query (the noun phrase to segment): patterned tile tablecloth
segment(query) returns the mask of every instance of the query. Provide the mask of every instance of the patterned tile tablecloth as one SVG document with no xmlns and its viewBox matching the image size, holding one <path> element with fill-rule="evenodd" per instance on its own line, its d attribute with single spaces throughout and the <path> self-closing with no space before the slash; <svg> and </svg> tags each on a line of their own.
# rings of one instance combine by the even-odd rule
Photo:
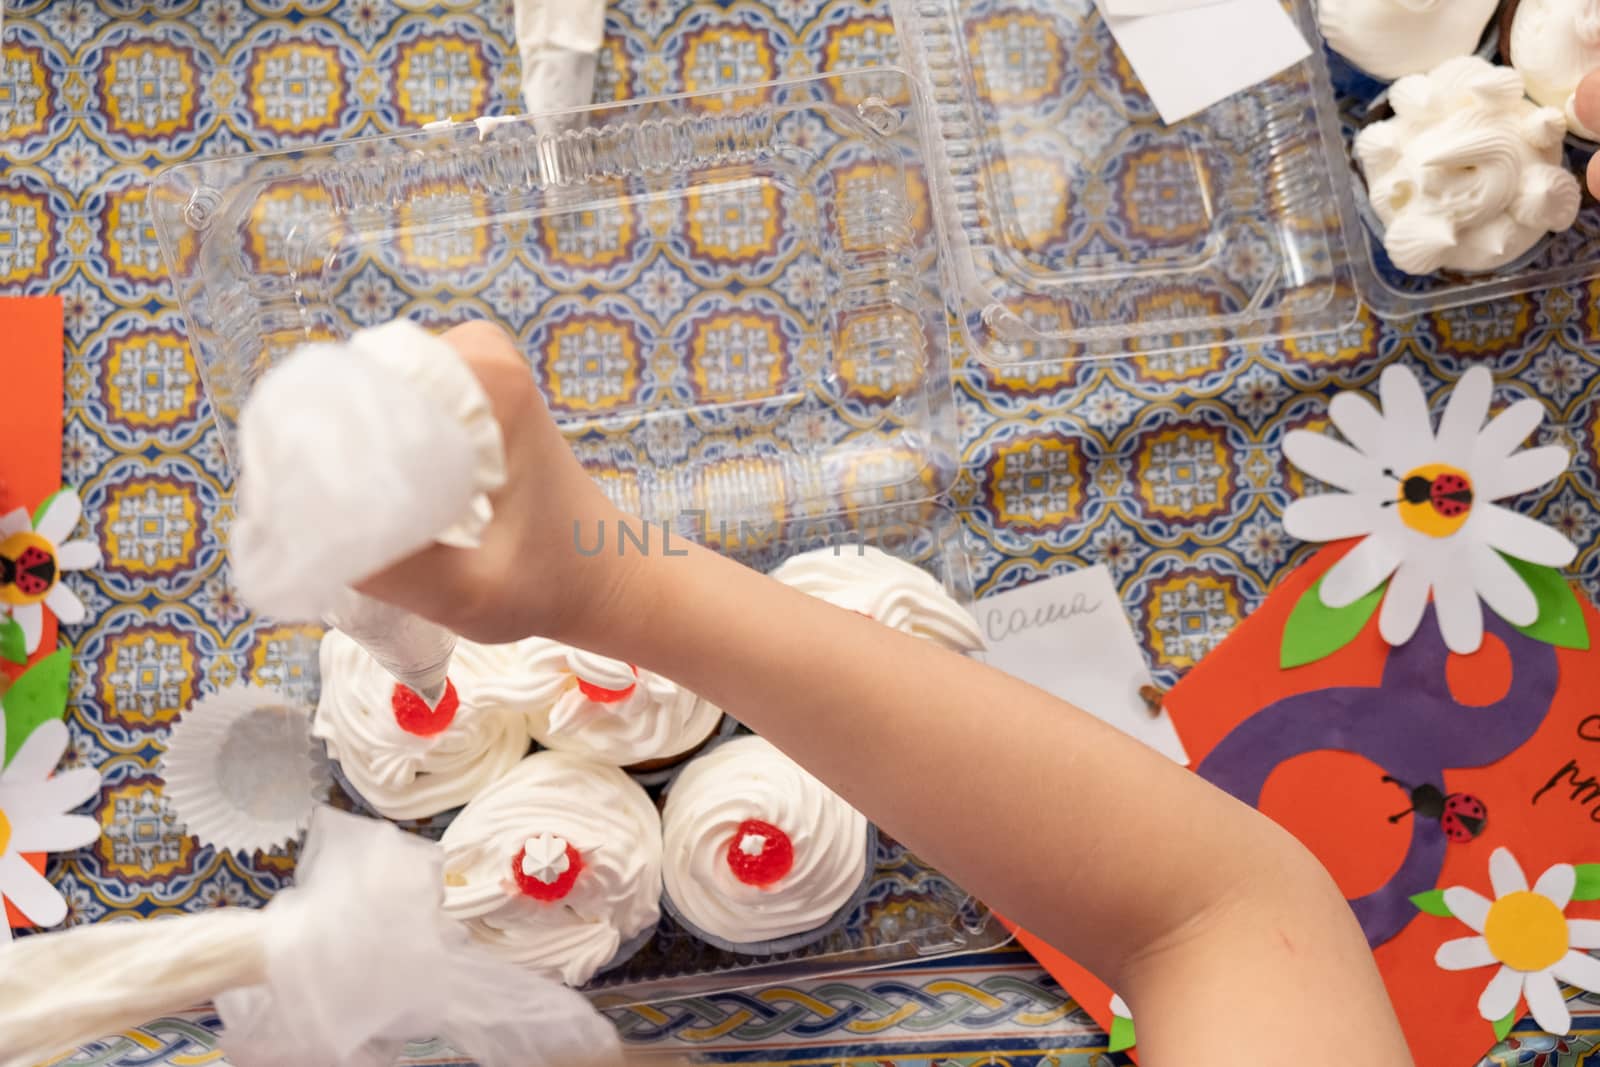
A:
<svg viewBox="0 0 1600 1067">
<path fill-rule="evenodd" d="M 83 489 L 87 520 L 105 546 L 105 567 L 70 579 L 88 607 L 90 623 L 66 635 L 76 649 L 70 760 L 103 770 L 99 844 L 50 866 L 75 924 L 260 903 L 286 883 L 292 862 L 260 855 L 248 863 L 197 845 L 171 814 L 155 771 L 169 724 L 197 695 L 242 678 L 308 697 L 317 657 L 314 632 L 257 622 L 231 589 L 223 548 L 232 513 L 220 448 L 161 264 L 144 197 L 146 177 L 171 161 L 414 127 L 434 119 L 515 110 L 517 75 L 509 1 L 279 0 L 8 0 L 0 88 L 0 293 L 60 293 L 67 305 L 65 478 Z M 1099 562 L 1110 568 L 1163 683 L 1207 653 L 1307 549 L 1285 536 L 1280 515 L 1300 487 L 1279 449 L 1286 430 L 1321 423 L 1332 391 L 1371 386 L 1383 365 L 1404 360 L 1434 389 L 1480 362 L 1495 370 L 1499 402 L 1534 395 L 1547 408 L 1546 436 L 1575 450 L 1574 467 L 1527 507 L 1584 547 L 1575 567 L 1591 594 L 1600 591 L 1600 475 L 1594 448 L 1600 415 L 1600 303 L 1593 289 L 1570 289 L 1388 325 L 1366 317 L 1341 337 L 998 374 L 957 356 L 957 411 L 964 468 L 953 494 L 973 546 L 980 592 L 1006 589 L 1058 570 Z M 629 1040 L 694 1049 L 741 1062 L 1104 1063 L 1105 1039 L 1024 956 L 1009 952 L 963 964 L 720 996 L 618 1014 Z M 606 99 L 701 89 L 893 60 L 897 51 L 887 10 L 875 0 L 617 0 L 609 16 L 598 94 Z M 199 1064 L 216 1061 L 214 1019 L 200 1013 L 161 1021 L 75 1058 L 81 1064 Z M 1493 1054 L 1501 1064 L 1579 1063 L 1600 1039 L 1600 1003 L 1561 1044 L 1524 1029 Z M 1063 105 L 1087 137 L 1103 125 L 1108 100 L 1052 70 L 1049 51 L 1015 48 L 1016 75 L 1081 95 Z M 1262 1061 L 1240 1020 L 1240 1060 Z M 451 1062 L 445 1050 L 418 1049 L 422 1062 Z"/>
</svg>

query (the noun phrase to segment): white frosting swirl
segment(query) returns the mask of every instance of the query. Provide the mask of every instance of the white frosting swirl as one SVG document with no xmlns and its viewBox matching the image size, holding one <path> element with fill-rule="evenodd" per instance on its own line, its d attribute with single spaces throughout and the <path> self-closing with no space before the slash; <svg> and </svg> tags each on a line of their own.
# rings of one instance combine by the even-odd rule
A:
<svg viewBox="0 0 1600 1067">
<path fill-rule="evenodd" d="M 1493 270 L 1521 257 L 1546 234 L 1571 228 L 1582 204 L 1578 178 L 1564 167 L 1563 148 L 1566 120 L 1561 110 L 1539 107 L 1525 99 L 1523 79 L 1516 71 L 1470 56 L 1446 61 L 1426 75 L 1410 75 L 1391 86 L 1389 98 L 1395 117 L 1368 126 L 1355 138 L 1354 149 L 1366 178 L 1371 206 L 1385 226 L 1383 245 L 1396 266 L 1411 274 L 1427 274 L 1445 268 L 1471 272 Z"/>
<path fill-rule="evenodd" d="M 710 935 L 738 945 L 771 941 L 821 927 L 850 900 L 867 874 L 868 823 L 865 817 L 764 739 L 748 735 L 727 741 L 687 765 L 669 789 L 663 816 L 663 874 L 667 894 L 686 920 Z M 790 838 L 794 857 L 792 869 L 774 883 L 760 887 L 740 881 L 728 863 L 728 850 L 744 821 L 758 820 L 776 827 Z"/>
<path fill-rule="evenodd" d="M 706 741 L 722 719 L 721 709 L 658 674 L 592 653 L 539 638 L 519 643 L 519 670 L 527 677 L 541 680 L 543 699 L 533 705 L 528 718 L 528 732 L 547 748 L 577 753 L 623 767 L 681 755 Z M 579 685 L 580 680 L 600 690 L 629 691 L 626 697 L 609 702 L 592 699 Z"/>
<path fill-rule="evenodd" d="M 499 955 L 536 970 L 557 975 L 570 985 L 581 985 L 615 957 L 622 946 L 658 921 L 661 886 L 661 836 L 659 816 L 645 791 L 621 771 L 568 753 L 540 752 L 526 758 L 476 798 L 451 823 L 440 842 L 445 852 L 445 912 L 464 923 L 474 938 Z M 546 835 L 575 848 L 582 866 L 567 895 L 556 901 L 540 901 L 521 894 L 513 877 L 513 862 L 519 852 Z M 565 874 L 558 861 L 549 865 L 549 873 Z"/>
<path fill-rule="evenodd" d="M 1389 81 L 1413 73 L 1426 73 L 1445 60 L 1473 53 L 1498 7 L 1498 0 L 1318 0 L 1317 13 L 1318 23 L 1329 46 L 1366 72 Z"/>
<path fill-rule="evenodd" d="M 870 546 L 827 547 L 795 555 L 771 572 L 772 577 L 797 589 L 847 609 L 857 611 L 905 633 L 935 641 L 955 651 L 967 652 L 984 648 L 983 639 L 972 616 L 950 596 L 938 581 L 917 566 Z"/>
<path fill-rule="evenodd" d="M 1591 0 L 1520 0 L 1510 32 L 1509 60 L 1525 78 L 1528 94 L 1535 102 L 1562 110 L 1572 133 L 1590 140 L 1600 139 L 1600 131 L 1587 129 L 1576 114 L 1576 89 L 1586 75 L 1600 68 L 1600 5 Z"/>
<path fill-rule="evenodd" d="M 424 737 L 407 732 L 397 723 L 391 703 L 396 681 L 361 645 L 337 629 L 327 631 L 320 648 L 322 690 L 311 734 L 326 743 L 328 753 L 360 796 L 376 811 L 391 819 L 422 819 L 462 805 L 517 764 L 530 748 L 526 722 L 527 707 L 499 681 L 510 674 L 515 664 L 506 646 L 481 646 L 462 640 L 457 646 L 447 674 L 460 702 L 451 724 L 440 733 Z"/>
</svg>

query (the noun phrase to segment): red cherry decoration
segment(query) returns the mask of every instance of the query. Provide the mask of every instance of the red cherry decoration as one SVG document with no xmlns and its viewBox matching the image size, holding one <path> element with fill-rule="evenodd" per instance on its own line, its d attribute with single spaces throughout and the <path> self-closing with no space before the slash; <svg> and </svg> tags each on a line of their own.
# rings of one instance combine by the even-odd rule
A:
<svg viewBox="0 0 1600 1067">
<path fill-rule="evenodd" d="M 401 729 L 416 736 L 429 737 L 441 733 L 451 725 L 459 707 L 459 699 L 452 682 L 447 679 L 444 693 L 436 708 L 430 708 L 422 697 L 410 688 L 399 684 L 394 685 L 391 698 L 391 706 L 397 723 Z"/>
<path fill-rule="evenodd" d="M 624 700 L 634 692 L 637 687 L 636 683 L 621 689 L 608 689 L 594 684 L 579 677 L 577 681 L 578 687 L 585 697 L 594 702 L 605 704 L 617 703 Z M 637 667 L 630 664 L 630 669 L 637 678 Z"/>
<path fill-rule="evenodd" d="M 519 891 L 527 897 L 542 902 L 553 902 L 565 898 L 571 891 L 583 867 L 581 855 L 573 845 L 568 843 L 565 850 L 568 866 L 553 882 L 546 883 L 533 876 L 524 873 L 523 864 L 527 848 L 520 849 L 512 859 L 512 874 Z"/>
<path fill-rule="evenodd" d="M 727 845 L 727 861 L 735 877 L 744 884 L 760 887 L 770 886 L 788 874 L 794 865 L 794 849 L 790 838 L 784 831 L 764 821 L 751 819 L 741 823 Z M 761 850 L 754 854 L 746 853 L 741 846 L 751 834 L 765 839 Z"/>
</svg>

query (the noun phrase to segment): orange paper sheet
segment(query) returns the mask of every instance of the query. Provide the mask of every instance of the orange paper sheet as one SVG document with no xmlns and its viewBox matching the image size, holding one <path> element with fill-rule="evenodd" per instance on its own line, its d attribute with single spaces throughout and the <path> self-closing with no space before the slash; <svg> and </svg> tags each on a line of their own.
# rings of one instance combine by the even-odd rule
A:
<svg viewBox="0 0 1600 1067">
<path fill-rule="evenodd" d="M 1207 757 L 1247 720 L 1290 696 L 1352 687 L 1373 687 L 1366 698 L 1397 722 L 1408 723 L 1407 695 L 1420 684 L 1436 684 L 1460 705 L 1460 737 L 1482 734 L 1481 709 L 1501 706 L 1527 690 L 1530 679 L 1551 673 L 1552 659 L 1512 635 L 1511 643 L 1486 635 L 1484 647 L 1472 656 L 1448 656 L 1440 677 L 1380 687 L 1392 652 L 1377 633 L 1377 614 L 1353 642 L 1321 661 L 1286 670 L 1279 667 L 1279 650 L 1286 619 L 1301 595 L 1350 547 L 1333 545 L 1290 576 L 1168 695 L 1167 703 L 1194 768 L 1210 779 Z M 1548 647 L 1553 658 L 1553 698 L 1524 700 L 1522 713 L 1535 723 L 1525 741 L 1484 765 L 1443 766 L 1444 791 L 1478 798 L 1488 810 L 1486 828 L 1474 840 L 1446 841 L 1434 887 L 1466 886 L 1491 899 L 1489 856 L 1499 845 L 1511 850 L 1532 883 L 1551 864 L 1600 862 L 1600 613 L 1584 600 L 1582 610 L 1592 641 L 1588 651 Z M 1386 745 L 1367 743 L 1368 755 L 1337 747 L 1314 749 L 1276 763 L 1261 790 L 1257 806 L 1300 838 L 1322 860 L 1350 900 L 1382 892 L 1402 869 L 1415 834 L 1442 835 L 1441 823 L 1409 813 L 1391 821 L 1409 805 L 1405 791 L 1382 779 L 1395 771 L 1370 757 Z M 1478 1016 L 1477 999 L 1498 969 L 1441 970 L 1433 960 L 1440 943 L 1474 935 L 1459 919 L 1417 912 L 1375 949 L 1375 956 L 1419 1067 L 1470 1067 L 1497 1042 L 1491 1023 Z M 1109 989 L 1060 953 L 1024 933 L 1019 938 L 1103 1026 L 1109 1024 Z M 1575 901 L 1565 908 L 1568 919 L 1600 919 L 1600 901 Z M 1404 762 L 1430 740 L 1420 734 L 1401 744 L 1389 761 Z M 1422 627 L 1436 627 L 1430 613 Z"/>
<path fill-rule="evenodd" d="M 30 511 L 61 486 L 61 449 L 63 430 L 64 331 L 62 301 L 57 297 L 0 297 L 0 514 L 23 506 Z M 55 620 L 46 612 L 40 647 L 32 662 L 56 650 Z M 32 925 L 7 901 L 4 914 L 11 927 L 26 927 Z M 13 679 L 25 669 L 0 660 L 0 672 Z M 45 858 L 42 854 L 24 857 L 42 873 Z"/>
<path fill-rule="evenodd" d="M 63 432 L 64 333 L 62 301 L 57 297 L 0 297 L 0 514 L 23 506 L 31 512 L 61 485 L 61 448 Z M 45 627 L 36 659 L 55 650 L 57 625 L 46 611 Z M 0 668 L 13 678 L 22 670 L 0 661 Z"/>
</svg>

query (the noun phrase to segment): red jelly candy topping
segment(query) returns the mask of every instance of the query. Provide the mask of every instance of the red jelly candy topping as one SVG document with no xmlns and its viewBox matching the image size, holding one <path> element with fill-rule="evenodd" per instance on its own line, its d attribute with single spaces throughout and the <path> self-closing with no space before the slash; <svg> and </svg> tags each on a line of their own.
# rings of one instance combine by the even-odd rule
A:
<svg viewBox="0 0 1600 1067">
<path fill-rule="evenodd" d="M 444 693 L 436 708 L 430 708 L 422 697 L 410 688 L 399 684 L 395 685 L 392 692 L 391 705 L 397 723 L 404 731 L 417 736 L 428 737 L 441 733 L 450 726 L 459 707 L 459 699 L 452 683 L 447 679 Z"/>
<path fill-rule="evenodd" d="M 632 694 L 636 688 L 636 684 L 630 685 L 622 689 L 607 689 L 586 681 L 580 677 L 578 681 L 578 686 L 581 692 L 590 700 L 598 703 L 607 704 L 620 702 Z M 630 664 L 630 668 L 637 678 L 637 667 Z"/>
<path fill-rule="evenodd" d="M 742 822 L 728 843 L 727 861 L 735 877 L 745 884 L 761 887 L 772 885 L 789 873 L 794 864 L 794 850 L 791 840 L 784 831 L 764 821 L 752 819 Z"/>
<path fill-rule="evenodd" d="M 568 863 L 567 869 L 559 874 L 553 882 L 547 883 L 523 872 L 523 863 L 527 848 L 519 849 L 512 861 L 512 874 L 520 893 L 532 899 L 543 902 L 553 902 L 565 898 L 571 891 L 584 866 L 581 857 L 575 846 L 568 843 L 565 852 Z"/>
</svg>

